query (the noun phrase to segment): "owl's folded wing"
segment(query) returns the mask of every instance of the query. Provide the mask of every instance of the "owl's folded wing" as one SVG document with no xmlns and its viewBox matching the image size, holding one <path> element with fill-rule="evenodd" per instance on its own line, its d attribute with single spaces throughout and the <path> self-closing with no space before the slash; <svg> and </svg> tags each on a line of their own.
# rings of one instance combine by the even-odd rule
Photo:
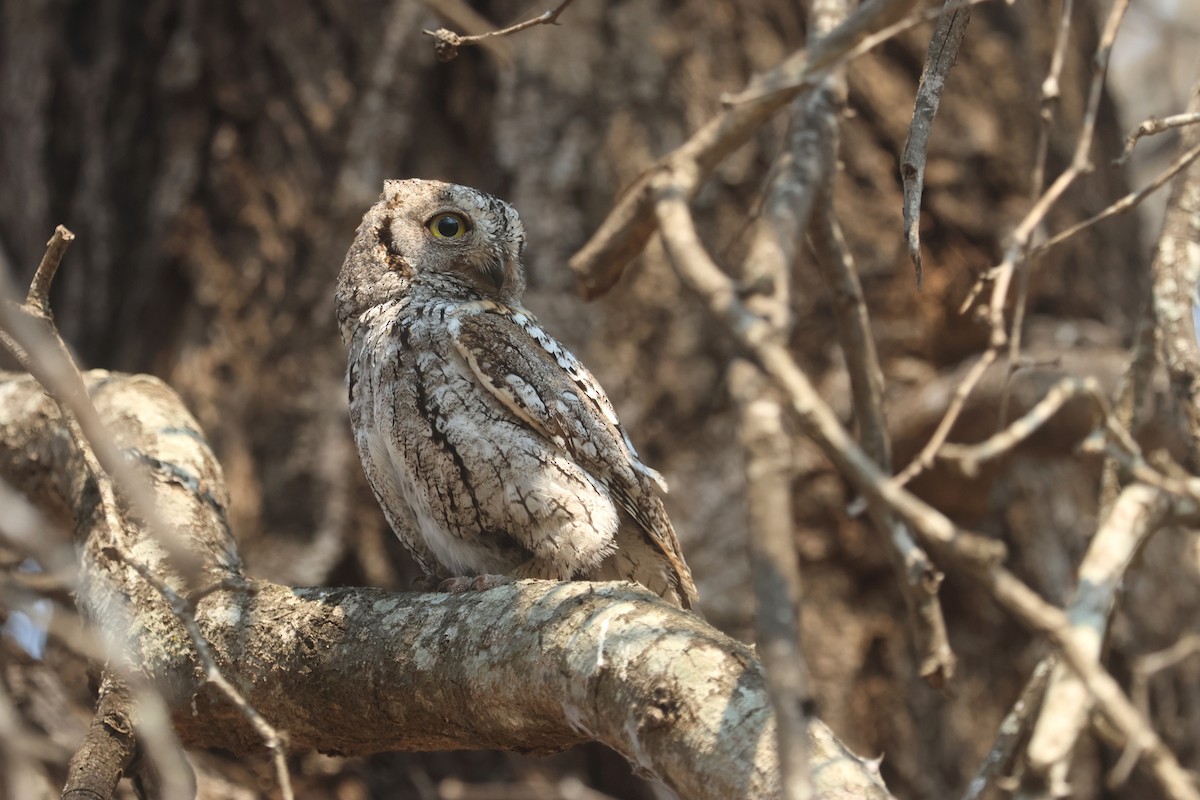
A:
<svg viewBox="0 0 1200 800">
<path fill-rule="evenodd" d="M 671 564 L 682 592 L 694 598 L 695 591 L 690 572 L 683 560 L 678 540 L 661 504 L 649 485 L 652 481 L 667 489 L 659 474 L 642 464 L 619 422 L 609 400 L 589 371 L 565 348 L 543 331 L 526 312 L 498 305 L 489 311 L 459 315 L 447 322 L 454 346 L 482 385 L 520 419 L 564 451 L 608 489 L 657 546 Z"/>
</svg>

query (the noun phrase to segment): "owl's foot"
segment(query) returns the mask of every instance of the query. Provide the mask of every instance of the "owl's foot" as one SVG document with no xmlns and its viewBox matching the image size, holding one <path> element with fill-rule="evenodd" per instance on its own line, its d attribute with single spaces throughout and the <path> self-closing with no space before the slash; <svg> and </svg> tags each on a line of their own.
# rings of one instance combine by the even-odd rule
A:
<svg viewBox="0 0 1200 800">
<path fill-rule="evenodd" d="M 447 579 L 441 582 L 438 587 L 439 591 L 456 594 L 474 591 L 482 591 L 507 585 L 516 582 L 516 578 L 507 575 L 489 574 L 475 576 L 461 576 Z"/>
</svg>

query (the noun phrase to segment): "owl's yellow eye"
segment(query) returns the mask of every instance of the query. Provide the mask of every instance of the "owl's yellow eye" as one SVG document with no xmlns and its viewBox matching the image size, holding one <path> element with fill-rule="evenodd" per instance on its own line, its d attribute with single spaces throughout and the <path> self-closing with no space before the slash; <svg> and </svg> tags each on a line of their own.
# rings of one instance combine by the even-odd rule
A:
<svg viewBox="0 0 1200 800">
<path fill-rule="evenodd" d="M 436 216 L 426 225 L 435 238 L 451 239 L 460 238 L 467 232 L 467 224 L 465 219 L 459 214 L 446 212 Z"/>
</svg>

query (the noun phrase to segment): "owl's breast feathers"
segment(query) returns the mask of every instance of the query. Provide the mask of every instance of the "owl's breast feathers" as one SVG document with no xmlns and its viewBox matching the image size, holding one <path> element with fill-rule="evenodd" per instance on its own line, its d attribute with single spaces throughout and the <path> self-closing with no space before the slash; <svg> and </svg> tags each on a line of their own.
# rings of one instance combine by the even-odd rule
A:
<svg viewBox="0 0 1200 800">
<path fill-rule="evenodd" d="M 651 482 L 666 491 L 665 483 L 659 474 L 642 463 L 618 420 L 613 407 L 594 377 L 569 351 L 544 331 L 527 310 L 488 300 L 459 304 L 445 316 L 452 345 L 481 385 L 512 414 L 564 452 L 608 490 L 643 531 L 668 564 L 670 576 L 686 608 L 697 602 L 697 592 L 674 531 Z"/>
</svg>

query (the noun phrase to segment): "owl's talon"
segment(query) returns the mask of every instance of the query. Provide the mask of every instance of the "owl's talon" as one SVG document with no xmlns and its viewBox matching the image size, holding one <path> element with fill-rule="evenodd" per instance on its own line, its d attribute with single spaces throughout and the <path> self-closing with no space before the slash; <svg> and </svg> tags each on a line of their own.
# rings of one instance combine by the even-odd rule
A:
<svg viewBox="0 0 1200 800">
<path fill-rule="evenodd" d="M 438 591 L 456 594 L 474 591 L 483 591 L 515 583 L 516 579 L 511 576 L 492 574 L 486 574 L 477 576 L 461 576 L 447 579 L 441 582 L 438 587 Z"/>
</svg>

